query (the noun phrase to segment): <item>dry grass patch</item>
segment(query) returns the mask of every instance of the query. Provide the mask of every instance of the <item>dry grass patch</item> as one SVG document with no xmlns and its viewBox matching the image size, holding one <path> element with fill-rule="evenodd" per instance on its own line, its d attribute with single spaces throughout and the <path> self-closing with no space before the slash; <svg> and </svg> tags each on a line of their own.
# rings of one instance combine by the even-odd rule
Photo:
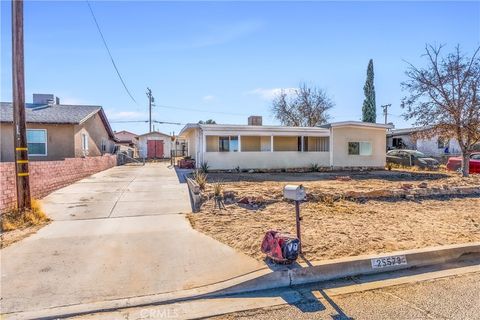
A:
<svg viewBox="0 0 480 320">
<path fill-rule="evenodd" d="M 362 204 L 341 200 L 332 204 L 316 203 L 305 203 L 301 205 L 303 249 L 307 259 L 316 260 L 377 253 L 439 245 L 453 244 L 480 241 L 480 198 L 456 198 L 448 200 L 424 200 L 420 202 L 404 201 L 394 202 L 372 201 Z M 194 228 L 259 260 L 265 257 L 260 251 L 260 243 L 266 231 L 275 229 L 295 234 L 295 216 L 293 204 L 286 202 L 277 202 L 261 210 L 254 211 L 242 208 L 237 205 L 228 205 L 226 210 L 219 211 L 206 208 L 200 213 L 188 215 Z"/>
<path fill-rule="evenodd" d="M 45 213 L 44 213 L 38 200 L 32 200 L 32 204 L 31 208 L 23 213 L 17 210 L 13 210 L 9 212 L 2 214 L 1 219 L 1 226 L 2 230 L 1 239 L 1 248 L 5 247 L 17 241 L 18 241 L 35 232 L 42 227 L 50 222 L 50 220 Z"/>
</svg>

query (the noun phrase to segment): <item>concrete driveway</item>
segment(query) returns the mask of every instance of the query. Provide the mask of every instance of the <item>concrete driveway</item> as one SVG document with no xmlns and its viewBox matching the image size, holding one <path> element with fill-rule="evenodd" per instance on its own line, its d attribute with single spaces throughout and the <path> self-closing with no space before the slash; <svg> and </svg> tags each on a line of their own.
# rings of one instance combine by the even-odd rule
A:
<svg viewBox="0 0 480 320">
<path fill-rule="evenodd" d="M 164 163 L 151 163 L 144 166 L 128 166 L 116 167 L 94 175 L 50 194 L 43 201 L 45 211 L 54 221 L 32 236 L 1 250 L 1 312 L 5 313 L 40 310 L 53 307 L 162 293 L 193 288 L 225 280 L 261 268 L 262 264 L 205 235 L 192 229 L 184 214 L 191 211 L 187 185 L 179 182 L 174 170 Z"/>
</svg>

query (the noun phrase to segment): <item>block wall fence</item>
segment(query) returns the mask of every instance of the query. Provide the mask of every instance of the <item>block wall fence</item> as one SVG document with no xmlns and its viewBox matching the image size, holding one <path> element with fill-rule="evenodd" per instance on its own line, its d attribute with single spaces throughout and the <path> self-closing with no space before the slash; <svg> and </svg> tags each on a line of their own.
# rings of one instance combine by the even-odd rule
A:
<svg viewBox="0 0 480 320">
<path fill-rule="evenodd" d="M 103 156 L 80 158 L 69 158 L 57 161 L 31 161 L 29 165 L 31 192 L 32 198 L 39 199 L 54 191 L 95 173 L 111 168 L 117 164 L 117 159 L 116 155 L 103 155 Z M 1 191 L 0 196 L 0 214 L 16 206 L 16 193 L 15 166 L 14 162 L 0 162 Z"/>
</svg>

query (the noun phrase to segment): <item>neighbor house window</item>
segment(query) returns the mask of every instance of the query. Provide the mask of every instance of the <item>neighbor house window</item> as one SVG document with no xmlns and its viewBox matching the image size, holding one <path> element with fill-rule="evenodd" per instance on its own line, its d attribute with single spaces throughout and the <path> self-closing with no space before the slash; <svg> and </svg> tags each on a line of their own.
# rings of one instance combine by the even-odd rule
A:
<svg viewBox="0 0 480 320">
<path fill-rule="evenodd" d="M 393 147 L 398 149 L 402 149 L 404 145 L 403 143 L 403 139 L 401 138 L 393 138 L 392 141 L 392 145 Z"/>
<path fill-rule="evenodd" d="M 88 138 L 89 140 L 88 134 L 84 133 L 82 133 L 81 138 L 82 146 L 82 150 L 84 154 L 84 155 L 88 155 L 88 147 L 89 149 L 88 142 Z"/>
<path fill-rule="evenodd" d="M 47 130 L 43 129 L 27 129 L 27 139 L 28 151 L 28 155 L 33 156 L 47 156 Z"/>
<path fill-rule="evenodd" d="M 101 143 L 101 150 L 102 152 L 106 152 L 107 147 L 107 143 L 106 139 L 102 138 Z"/>
<path fill-rule="evenodd" d="M 358 155 L 367 156 L 372 155 L 372 144 L 369 142 L 349 142 L 348 145 L 348 154 L 351 155 Z"/>
<path fill-rule="evenodd" d="M 444 138 L 439 137 L 437 141 L 438 149 L 445 149 L 449 144 L 449 140 Z"/>
<path fill-rule="evenodd" d="M 206 151 L 209 152 L 238 152 L 238 147 L 239 145 L 238 140 L 238 136 L 206 136 Z"/>
</svg>

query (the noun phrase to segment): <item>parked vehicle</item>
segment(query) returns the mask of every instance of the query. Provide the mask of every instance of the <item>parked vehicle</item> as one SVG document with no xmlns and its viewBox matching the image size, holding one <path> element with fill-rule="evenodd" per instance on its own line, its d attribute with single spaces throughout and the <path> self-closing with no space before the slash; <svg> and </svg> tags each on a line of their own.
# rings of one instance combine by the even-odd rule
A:
<svg viewBox="0 0 480 320">
<path fill-rule="evenodd" d="M 414 150 L 398 149 L 396 150 L 391 150 L 386 153 L 387 159 L 387 164 L 395 164 L 403 166 L 417 166 L 423 169 L 438 169 L 440 163 L 435 159 L 427 156 L 421 152 Z"/>
<path fill-rule="evenodd" d="M 469 173 L 475 173 L 480 174 L 480 152 L 475 152 L 477 153 L 472 153 L 470 156 L 469 169 Z M 448 170 L 457 171 L 461 170 L 462 161 L 463 161 L 462 157 L 450 157 L 448 160 L 447 164 L 447 168 Z"/>
</svg>

